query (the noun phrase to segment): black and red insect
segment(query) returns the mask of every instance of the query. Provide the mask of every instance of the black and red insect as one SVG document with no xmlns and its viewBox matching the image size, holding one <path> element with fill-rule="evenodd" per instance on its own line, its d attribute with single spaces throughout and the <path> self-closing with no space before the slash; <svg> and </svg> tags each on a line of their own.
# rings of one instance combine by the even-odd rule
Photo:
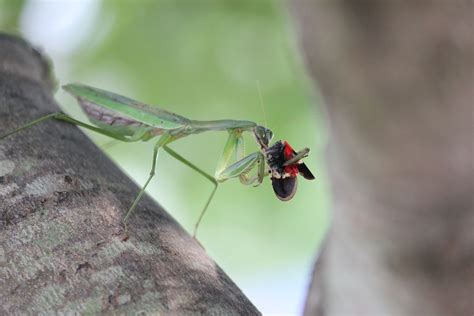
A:
<svg viewBox="0 0 474 316">
<path fill-rule="evenodd" d="M 308 155 L 309 149 L 306 148 L 298 152 L 297 152 L 289 145 L 287 141 L 278 141 L 273 145 L 265 149 L 265 155 L 269 167 L 269 171 L 272 182 L 273 189 L 276 195 L 280 200 L 285 201 L 292 199 L 296 192 L 297 186 L 297 177 L 300 173 L 305 179 L 312 180 L 316 178 L 302 161 L 302 159 Z"/>
</svg>

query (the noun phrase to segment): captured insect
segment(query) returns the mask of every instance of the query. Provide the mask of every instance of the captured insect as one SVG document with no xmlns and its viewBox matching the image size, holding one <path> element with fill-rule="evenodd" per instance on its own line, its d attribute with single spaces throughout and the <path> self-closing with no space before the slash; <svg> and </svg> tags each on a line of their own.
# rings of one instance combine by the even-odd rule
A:
<svg viewBox="0 0 474 316">
<path fill-rule="evenodd" d="M 155 173 L 158 152 L 160 148 L 210 181 L 214 187 L 195 225 L 194 232 L 194 237 L 202 218 L 214 196 L 219 184 L 229 179 L 238 177 L 242 184 L 258 186 L 262 183 L 266 174 L 270 176 L 275 194 L 281 200 L 285 201 L 289 200 L 295 195 L 297 187 L 297 175 L 301 174 L 304 178 L 311 180 L 315 177 L 301 160 L 309 154 L 309 149 L 305 148 L 298 152 L 294 151 L 286 141 L 278 141 L 270 147 L 270 142 L 273 137 L 273 132 L 269 129 L 254 122 L 242 120 L 222 120 L 204 121 L 192 120 L 157 107 L 148 105 L 111 92 L 81 84 L 69 84 L 62 87 L 74 97 L 85 112 L 92 125 L 81 122 L 61 112 L 53 113 L 34 120 L 0 137 L 1 139 L 49 119 L 55 119 L 83 127 L 123 142 L 147 141 L 155 137 L 160 136 L 153 147 L 152 164 L 149 176 L 132 203 L 123 220 L 125 226 Z M 208 131 L 227 131 L 229 135 L 222 154 L 218 162 L 214 177 L 202 170 L 170 148 L 168 144 L 181 138 Z M 252 132 L 260 150 L 245 156 L 243 136 L 243 132 Z M 256 175 L 250 175 L 256 167 Z"/>
</svg>

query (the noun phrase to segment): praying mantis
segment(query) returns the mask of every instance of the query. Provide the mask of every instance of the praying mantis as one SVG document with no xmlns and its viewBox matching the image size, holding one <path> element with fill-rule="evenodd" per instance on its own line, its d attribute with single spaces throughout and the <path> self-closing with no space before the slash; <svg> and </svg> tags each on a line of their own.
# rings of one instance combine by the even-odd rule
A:
<svg viewBox="0 0 474 316">
<path fill-rule="evenodd" d="M 158 136 L 153 149 L 151 169 L 148 178 L 133 201 L 123 220 L 125 227 L 129 218 L 132 214 L 150 182 L 155 174 L 158 153 L 161 148 L 170 155 L 210 181 L 214 186 L 195 225 L 193 235 L 196 236 L 198 227 L 215 194 L 219 184 L 231 178 L 239 178 L 242 184 L 258 186 L 262 183 L 265 176 L 270 176 L 275 194 L 281 200 L 286 201 L 291 199 L 296 192 L 298 174 L 309 180 L 316 179 L 311 172 L 302 161 L 309 154 L 309 149 L 305 148 L 298 152 L 294 151 L 286 141 L 278 141 L 269 146 L 274 134 L 271 130 L 252 121 L 240 120 L 220 120 L 204 121 L 192 120 L 171 112 L 107 91 L 82 84 L 68 84 L 62 87 L 75 98 L 86 114 L 91 124 L 84 123 L 73 118 L 62 112 L 53 113 L 43 116 L 0 136 L 0 140 L 42 122 L 53 119 L 70 123 L 93 131 L 123 142 L 129 142 L 148 141 Z M 170 143 L 184 137 L 208 131 L 227 131 L 229 135 L 213 176 L 201 169 L 169 147 Z M 248 131 L 254 135 L 259 150 L 245 156 L 243 134 Z M 256 176 L 251 174 L 256 167 Z"/>
</svg>

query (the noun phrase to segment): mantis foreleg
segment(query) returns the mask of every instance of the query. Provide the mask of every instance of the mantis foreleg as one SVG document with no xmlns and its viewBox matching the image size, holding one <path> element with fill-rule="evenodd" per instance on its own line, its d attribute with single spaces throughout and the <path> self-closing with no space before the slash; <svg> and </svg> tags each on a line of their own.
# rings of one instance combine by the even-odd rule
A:
<svg viewBox="0 0 474 316">
<path fill-rule="evenodd" d="M 250 165 L 249 166 L 246 171 L 242 172 L 239 176 L 239 178 L 242 184 L 246 185 L 250 185 L 257 181 L 257 184 L 253 186 L 258 186 L 263 182 L 263 178 L 265 175 L 265 168 L 264 157 L 262 153 L 260 152 L 255 152 L 247 157 L 256 155 L 257 156 L 255 162 L 254 162 Z M 249 174 L 251 171 L 255 166 L 256 163 L 257 165 L 257 175 L 253 177 L 249 177 Z M 232 170 L 232 165 L 228 167 Z"/>
<path fill-rule="evenodd" d="M 219 173 L 217 180 L 220 182 L 226 181 L 228 179 L 238 177 L 243 185 L 248 185 L 252 184 L 256 181 L 258 181 L 257 186 L 261 183 L 265 174 L 264 163 L 264 159 L 263 155 L 259 152 L 255 152 L 231 164 Z M 250 178 L 249 175 L 250 171 L 256 166 L 258 166 L 257 175 L 258 176 Z"/>
<path fill-rule="evenodd" d="M 229 136 L 216 169 L 215 177 L 218 182 L 222 182 L 230 178 L 239 177 L 241 183 L 248 185 L 253 183 L 258 180 L 258 184 L 257 185 L 261 183 L 265 174 L 265 166 L 263 154 L 256 152 L 244 157 L 244 144 L 242 134 L 242 130 L 236 129 L 231 129 L 229 132 Z M 257 177 L 250 178 L 248 174 L 258 164 L 258 173 Z M 238 160 L 232 164 L 231 161 L 234 154 Z"/>
<path fill-rule="evenodd" d="M 242 131 L 237 129 L 232 129 L 228 131 L 229 135 L 217 165 L 215 173 L 215 179 L 219 182 L 220 175 L 223 171 L 225 169 L 230 165 L 233 158 L 240 159 L 243 154 L 241 149 L 243 145 L 242 136 Z"/>
</svg>

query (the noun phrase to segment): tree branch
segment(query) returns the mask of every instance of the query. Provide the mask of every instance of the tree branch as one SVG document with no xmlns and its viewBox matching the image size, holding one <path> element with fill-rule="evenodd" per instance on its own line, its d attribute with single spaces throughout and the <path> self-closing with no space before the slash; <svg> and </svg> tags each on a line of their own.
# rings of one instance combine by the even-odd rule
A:
<svg viewBox="0 0 474 316">
<path fill-rule="evenodd" d="M 330 133 L 327 157 L 333 194 L 333 223 L 325 248 L 315 269 L 305 315 L 474 315 L 474 210 L 473 129 L 474 72 L 473 1 L 346 1 L 329 1 L 289 1 L 300 28 L 301 42 L 309 71 L 318 83 L 325 100 Z"/>
<path fill-rule="evenodd" d="M 198 242 L 191 237 L 161 208 L 148 197 L 144 196 L 128 226 L 128 239 L 124 240 L 122 219 L 138 189 L 80 130 L 72 125 L 56 121 L 47 121 L 0 141 L 0 314 L 67 312 L 92 313 L 114 313 L 127 314 L 143 312 L 184 314 L 188 313 L 258 315 L 258 311 L 229 278 L 208 256 Z M 0 35 L 0 135 L 44 114 L 60 111 L 51 94 L 53 84 L 44 57 L 22 40 L 6 35 Z"/>
</svg>

